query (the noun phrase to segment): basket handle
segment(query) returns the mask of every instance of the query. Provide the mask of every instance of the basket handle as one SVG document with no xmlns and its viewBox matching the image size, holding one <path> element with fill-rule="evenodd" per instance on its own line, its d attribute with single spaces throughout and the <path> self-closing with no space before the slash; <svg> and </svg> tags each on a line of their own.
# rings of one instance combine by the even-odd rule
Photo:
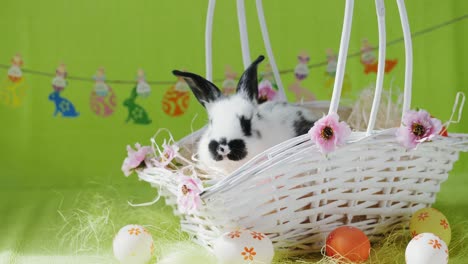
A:
<svg viewBox="0 0 468 264">
<path fill-rule="evenodd" d="M 270 41 L 267 27 L 263 10 L 262 0 L 256 0 L 257 13 L 261 29 L 263 39 L 265 47 L 270 63 L 278 88 L 278 100 L 283 101 L 287 101 L 287 100 L 282 82 L 279 73 L 273 53 Z"/>
<path fill-rule="evenodd" d="M 346 0 L 345 12 L 340 44 L 339 52 L 338 56 L 337 65 L 336 76 L 333 91 L 332 98 L 330 104 L 329 110 L 329 114 L 336 113 L 338 109 L 341 93 L 343 81 L 346 62 L 349 43 L 352 21 L 353 12 L 354 6 L 354 0 Z"/>
<path fill-rule="evenodd" d="M 411 34 L 408 19 L 407 13 L 405 5 L 404 0 L 397 0 L 398 9 L 399 9 L 400 16 L 403 32 L 404 41 L 405 47 L 405 75 L 404 92 L 404 96 L 402 112 L 402 116 L 410 109 L 411 105 L 412 84 L 413 56 Z"/>
<path fill-rule="evenodd" d="M 239 27 L 240 36 L 241 44 L 242 55 L 244 70 L 248 68 L 251 62 L 250 52 L 249 45 L 248 37 L 247 26 L 245 11 L 245 5 L 244 0 L 237 0 L 237 11 Z"/>
<path fill-rule="evenodd" d="M 385 10 L 384 0 L 375 0 L 376 10 L 378 22 L 379 42 L 378 67 L 376 82 L 376 88 L 375 92 L 372 106 L 368 125 L 366 135 L 371 135 L 374 128 L 377 115 L 381 99 L 381 95 L 385 70 L 386 40 Z"/>
<path fill-rule="evenodd" d="M 205 33 L 205 57 L 206 75 L 206 79 L 211 82 L 213 80 L 212 69 L 212 35 L 213 19 L 216 0 L 209 0 L 206 22 Z"/>
<path fill-rule="evenodd" d="M 257 0 L 256 3 L 258 16 L 264 43 L 273 73 L 279 90 L 278 93 L 278 100 L 286 101 L 286 97 L 285 93 L 273 53 L 270 42 L 261 0 Z M 209 0 L 206 22 L 205 37 L 205 54 L 206 76 L 206 80 L 212 81 L 212 31 L 214 11 L 216 0 Z M 244 69 L 247 69 L 251 62 L 246 19 L 245 12 L 245 5 L 244 0 L 237 0 L 237 11 L 240 35 L 243 63 Z"/>
</svg>

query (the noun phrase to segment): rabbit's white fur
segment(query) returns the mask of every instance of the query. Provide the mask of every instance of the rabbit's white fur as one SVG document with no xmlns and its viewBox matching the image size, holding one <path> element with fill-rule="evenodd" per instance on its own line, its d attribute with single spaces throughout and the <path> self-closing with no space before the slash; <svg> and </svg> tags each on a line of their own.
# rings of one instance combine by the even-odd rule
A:
<svg viewBox="0 0 468 264">
<path fill-rule="evenodd" d="M 259 105 L 255 104 L 248 100 L 241 94 L 237 94 L 206 105 L 207 112 L 211 121 L 199 142 L 197 151 L 199 160 L 205 165 L 223 171 L 224 173 L 229 174 L 249 160 L 265 150 L 281 142 L 297 136 L 294 126 L 299 112 L 308 120 L 316 120 L 319 118 L 306 109 L 298 106 L 280 102 L 266 102 Z M 242 138 L 246 142 L 247 150 L 247 156 L 241 160 L 237 161 L 226 159 L 219 161 L 213 159 L 209 150 L 209 142 L 213 139 L 218 139 L 224 137 L 228 139 Z M 238 116 L 243 116 L 252 117 L 252 136 L 246 137 L 242 131 Z"/>
<path fill-rule="evenodd" d="M 262 104 L 257 104 L 258 89 L 256 65 L 263 60 L 262 55 L 248 68 L 241 78 L 236 94 L 228 97 L 223 96 L 217 87 L 198 75 L 174 71 L 175 75 L 184 77 L 199 101 L 206 108 L 209 119 L 209 123 L 198 144 L 197 152 L 199 161 L 204 165 L 221 171 L 227 174 L 232 172 L 261 152 L 281 142 L 307 132 L 314 122 L 320 118 L 305 108 L 282 102 L 266 102 Z"/>
</svg>

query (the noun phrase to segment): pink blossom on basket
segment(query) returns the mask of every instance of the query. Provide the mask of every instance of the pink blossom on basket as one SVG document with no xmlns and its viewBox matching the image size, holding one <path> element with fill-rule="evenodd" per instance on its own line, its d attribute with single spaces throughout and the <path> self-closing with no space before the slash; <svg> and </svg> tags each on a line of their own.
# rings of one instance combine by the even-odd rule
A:
<svg viewBox="0 0 468 264">
<path fill-rule="evenodd" d="M 430 140 L 435 136 L 441 131 L 442 127 L 441 121 L 435 118 L 432 118 L 428 112 L 424 110 L 415 111 L 413 110 L 408 110 L 404 115 L 402 119 L 402 124 L 396 133 L 397 138 L 398 142 L 402 144 L 406 149 L 412 149 L 416 147 L 419 143 Z"/>
<path fill-rule="evenodd" d="M 273 88 L 273 86 L 271 82 L 267 80 L 264 80 L 260 82 L 258 88 L 258 97 L 264 101 L 270 101 L 275 99 L 277 94 L 277 93 Z"/>
<path fill-rule="evenodd" d="M 156 158 L 152 160 L 156 167 L 164 168 L 171 163 L 176 156 L 180 148 L 176 145 L 169 145 L 165 143 L 163 143 L 163 151 L 161 155 L 161 157 L 156 157 Z"/>
<path fill-rule="evenodd" d="M 351 134 L 351 130 L 347 123 L 343 121 L 339 123 L 339 117 L 336 113 L 332 113 L 319 119 L 309 131 L 308 133 L 312 140 L 320 149 L 322 153 L 326 154 L 331 152 L 335 150 L 337 146 L 344 144 L 348 136 Z"/>
<path fill-rule="evenodd" d="M 124 160 L 123 164 L 121 168 L 125 175 L 125 176 L 129 176 L 135 169 L 140 167 L 145 166 L 149 163 L 149 159 L 152 153 L 152 151 L 151 147 L 147 146 L 143 146 L 143 148 L 139 143 L 135 143 L 135 150 L 129 145 L 127 145 L 127 149 L 128 155 Z"/>
<path fill-rule="evenodd" d="M 178 192 L 177 196 L 178 208 L 181 213 L 192 213 L 196 211 L 201 205 L 201 201 L 200 194 L 202 192 L 203 188 L 201 180 L 197 178 L 193 178 L 182 175 L 179 178 Z"/>
</svg>

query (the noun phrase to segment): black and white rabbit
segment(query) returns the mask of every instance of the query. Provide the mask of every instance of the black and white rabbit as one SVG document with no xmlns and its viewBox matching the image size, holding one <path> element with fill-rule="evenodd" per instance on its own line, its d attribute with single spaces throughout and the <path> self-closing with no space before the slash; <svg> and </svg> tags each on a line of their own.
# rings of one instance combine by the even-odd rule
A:
<svg viewBox="0 0 468 264">
<path fill-rule="evenodd" d="M 281 142 L 308 132 L 316 120 L 321 117 L 305 108 L 283 102 L 270 101 L 260 104 L 258 102 L 258 90 L 257 67 L 260 62 L 264 60 L 264 56 L 259 56 L 246 70 L 241 77 L 234 95 L 226 96 L 212 83 L 200 76 L 190 72 L 173 71 L 174 75 L 183 77 L 198 100 L 207 111 L 209 119 L 209 124 L 200 139 L 197 152 L 199 161 L 204 165 L 221 171 L 227 174 L 232 172 L 253 157 L 267 149 Z"/>
</svg>

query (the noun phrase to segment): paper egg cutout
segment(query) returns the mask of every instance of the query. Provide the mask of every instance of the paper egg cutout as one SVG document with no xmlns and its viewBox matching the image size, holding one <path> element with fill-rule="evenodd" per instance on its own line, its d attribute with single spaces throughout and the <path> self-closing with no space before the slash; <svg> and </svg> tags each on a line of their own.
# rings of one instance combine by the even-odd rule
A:
<svg viewBox="0 0 468 264">
<path fill-rule="evenodd" d="M 162 108 L 164 112 L 168 115 L 173 117 L 183 115 L 187 110 L 189 105 L 190 95 L 189 91 L 181 91 L 175 88 L 177 87 L 172 85 L 166 92 L 162 100 Z"/>
<path fill-rule="evenodd" d="M 438 236 L 449 246 L 451 239 L 451 230 L 450 225 L 446 217 L 439 211 L 433 208 L 424 208 L 415 212 L 412 217 L 410 221 L 410 228 L 411 236 L 414 237 L 421 233 L 432 233 Z"/>
<path fill-rule="evenodd" d="M 148 262 L 151 258 L 153 254 L 154 248 L 153 239 L 150 233 L 146 229 L 141 226 L 137 225 L 127 225 L 120 229 L 113 241 L 113 247 L 114 255 L 119 262 L 122 263 L 143 264 Z"/>
<path fill-rule="evenodd" d="M 370 252 L 370 243 L 368 237 L 359 229 L 355 227 L 347 226 L 343 226 L 337 228 L 330 233 L 327 238 L 326 243 L 326 254 L 327 256 L 340 259 L 345 258 L 353 262 L 360 262 L 365 261 L 368 259 Z"/>
<path fill-rule="evenodd" d="M 442 239 L 435 235 L 431 233 L 421 233 L 412 239 L 407 246 L 405 253 L 406 264 L 444 264 L 448 263 L 448 257 L 449 257 L 447 245 Z"/>
<path fill-rule="evenodd" d="M 271 240 L 264 234 L 258 232 L 246 230 L 237 230 L 230 232 L 223 235 L 214 241 L 213 246 L 213 251 L 219 263 L 226 264 L 249 263 L 264 263 L 266 264 L 271 263 L 274 255 L 274 249 Z"/>
<path fill-rule="evenodd" d="M 110 86 L 109 89 L 109 93 L 105 96 L 101 96 L 99 95 L 94 91 L 91 92 L 90 101 L 90 105 L 91 109 L 96 115 L 104 117 L 107 117 L 113 114 L 117 105 L 117 101 L 116 96 L 112 88 Z"/>
</svg>

